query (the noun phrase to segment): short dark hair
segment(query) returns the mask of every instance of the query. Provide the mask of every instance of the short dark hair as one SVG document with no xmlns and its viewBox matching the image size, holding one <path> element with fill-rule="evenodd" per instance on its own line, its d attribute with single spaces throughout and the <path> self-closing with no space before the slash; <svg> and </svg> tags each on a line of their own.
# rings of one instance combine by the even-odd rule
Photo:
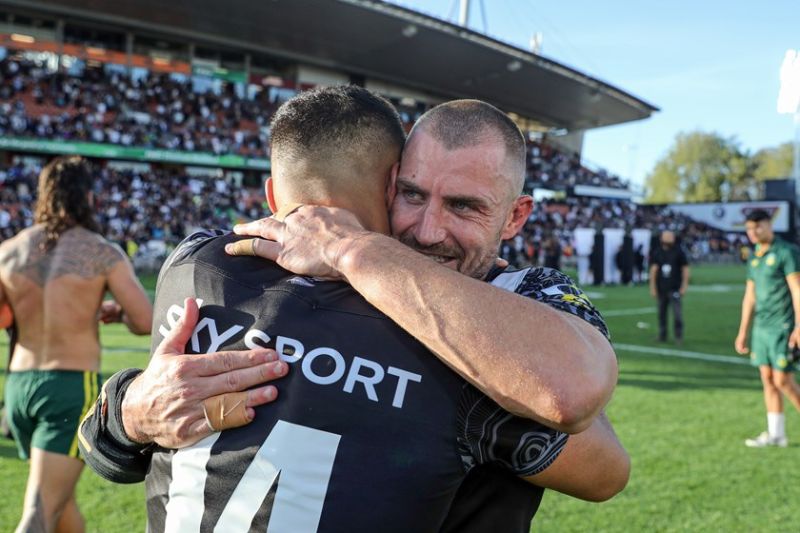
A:
<svg viewBox="0 0 800 533">
<path fill-rule="evenodd" d="M 517 178 L 521 191 L 526 159 L 526 140 L 520 129 L 509 116 L 496 107 L 481 100 L 466 99 L 447 102 L 434 107 L 421 116 L 413 128 L 422 128 L 428 132 L 448 150 L 452 150 L 474 146 L 491 137 L 499 138 L 504 144 L 508 158 L 518 166 L 520 171 Z"/>
<path fill-rule="evenodd" d="M 351 154 L 353 149 L 370 154 L 373 150 L 401 149 L 405 141 L 405 133 L 399 115 L 390 102 L 366 89 L 353 85 L 341 86 L 319 87 L 301 93 L 284 103 L 273 116 L 271 123 L 271 141 L 273 150 L 304 157 L 317 153 L 329 153 L 333 151 Z"/>
<path fill-rule="evenodd" d="M 748 213 L 746 217 L 746 221 L 751 222 L 760 222 L 766 220 L 771 221 L 772 218 L 768 212 L 762 209 L 754 209 Z"/>
</svg>

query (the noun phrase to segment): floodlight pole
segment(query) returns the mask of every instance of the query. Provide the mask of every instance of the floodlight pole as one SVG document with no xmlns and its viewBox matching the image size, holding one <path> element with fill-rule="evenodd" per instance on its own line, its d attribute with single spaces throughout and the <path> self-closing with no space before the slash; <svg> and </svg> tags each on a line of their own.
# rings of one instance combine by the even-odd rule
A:
<svg viewBox="0 0 800 533">
<path fill-rule="evenodd" d="M 796 186 L 796 191 L 800 191 L 800 106 L 794 115 L 795 134 L 794 139 L 793 168 L 793 175 Z"/>
<path fill-rule="evenodd" d="M 463 27 L 468 27 L 470 8 L 470 0 L 460 0 L 460 7 L 459 24 Z"/>
</svg>

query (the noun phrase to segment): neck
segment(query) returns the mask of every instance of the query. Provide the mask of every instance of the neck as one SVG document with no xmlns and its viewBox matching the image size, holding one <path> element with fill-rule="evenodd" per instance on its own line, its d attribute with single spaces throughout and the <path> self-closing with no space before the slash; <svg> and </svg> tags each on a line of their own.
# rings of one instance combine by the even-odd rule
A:
<svg viewBox="0 0 800 533">
<path fill-rule="evenodd" d="M 286 198 L 278 207 L 286 203 L 305 203 L 315 205 L 345 209 L 353 213 L 363 227 L 369 231 L 389 235 L 390 231 L 388 216 L 385 206 L 385 199 L 382 197 L 369 200 L 370 195 L 354 194 L 346 197 L 326 196 L 326 198 Z"/>
</svg>

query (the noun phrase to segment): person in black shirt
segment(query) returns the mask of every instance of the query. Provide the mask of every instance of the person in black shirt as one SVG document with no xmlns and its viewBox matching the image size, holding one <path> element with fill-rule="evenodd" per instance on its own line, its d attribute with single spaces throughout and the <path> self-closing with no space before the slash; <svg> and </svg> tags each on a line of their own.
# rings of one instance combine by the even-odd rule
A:
<svg viewBox="0 0 800 533">
<path fill-rule="evenodd" d="M 463 473 L 490 459 L 516 475 L 536 476 L 553 461 L 564 441 L 562 434 L 502 412 L 487 398 L 451 374 L 412 339 L 391 325 L 346 285 L 291 275 L 272 264 L 249 258 L 224 259 L 222 248 L 237 241 L 233 237 L 201 234 L 189 239 L 171 256 L 160 277 L 155 307 L 163 323 L 154 325 L 154 342 L 177 327 L 183 297 L 202 296 L 203 317 L 191 339 L 194 352 L 271 345 L 295 368 L 287 380 L 288 399 L 257 408 L 257 422 L 238 429 L 212 434 L 190 448 L 176 452 L 156 448 L 151 462 L 136 448 L 144 428 L 125 424 L 120 402 L 132 394 L 134 372 L 111 379 L 95 410 L 81 427 L 81 444 L 90 465 L 111 478 L 121 473 L 112 464 L 126 463 L 132 481 L 148 471 L 149 513 L 153 530 L 261 527 L 286 524 L 291 531 L 368 530 L 428 531 L 440 526 Z M 269 199 L 279 190 L 283 201 L 304 199 L 320 185 L 331 203 L 349 205 L 367 228 L 381 229 L 381 219 L 363 198 L 383 193 L 367 185 L 361 196 L 352 194 L 353 169 L 373 168 L 364 162 L 384 152 L 385 137 L 359 157 L 347 152 L 348 163 L 327 183 L 314 173 L 323 158 L 327 175 L 333 162 L 342 164 L 342 148 L 325 152 L 325 142 L 353 143 L 355 139 L 344 130 L 294 144 L 294 151 L 273 150 L 275 180 Z M 563 275 L 541 269 L 517 273 L 496 271 L 486 275 L 496 285 L 516 288 L 576 317 L 576 324 L 585 320 L 604 332 L 601 319 L 582 294 Z M 314 159 L 297 158 L 312 148 L 323 152 Z M 314 114 L 290 108 L 285 112 L 307 119 Z M 274 123 L 273 142 L 281 146 L 281 128 Z M 298 188 L 288 176 L 308 178 L 312 179 Z M 462 474 L 450 459 L 449 447 L 460 459 Z M 287 504 L 287 491 L 295 491 L 294 507 Z M 188 299 L 185 314 L 196 313 Z M 281 162 L 280 153 L 291 154 L 287 161 Z M 283 464 L 279 483 L 274 477 Z M 356 139 L 371 138 L 363 131 Z M 344 195 L 343 184 L 352 186 Z"/>
<path fill-rule="evenodd" d="M 650 263 L 650 291 L 652 296 L 658 300 L 659 342 L 667 342 L 667 321 L 668 307 L 672 307 L 674 326 L 674 337 L 677 344 L 681 344 L 683 339 L 682 298 L 688 287 L 690 272 L 687 256 L 680 246 L 676 244 L 675 235 L 672 231 L 663 231 L 660 238 L 660 246 L 653 251 Z"/>
</svg>

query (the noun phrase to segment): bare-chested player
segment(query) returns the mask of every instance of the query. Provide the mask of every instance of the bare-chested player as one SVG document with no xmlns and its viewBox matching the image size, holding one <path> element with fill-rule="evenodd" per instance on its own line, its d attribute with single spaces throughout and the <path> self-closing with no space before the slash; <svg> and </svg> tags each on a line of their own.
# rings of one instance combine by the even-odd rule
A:
<svg viewBox="0 0 800 533">
<path fill-rule="evenodd" d="M 22 517 L 17 531 L 33 532 L 64 531 L 79 532 L 84 530 L 83 519 L 75 502 L 74 489 L 84 464 L 78 457 L 77 430 L 79 422 L 98 394 L 100 357 L 98 322 L 123 321 L 134 334 L 149 334 L 152 320 L 151 304 L 124 253 L 97 233 L 98 228 L 93 218 L 92 174 L 86 161 L 78 157 L 59 157 L 44 168 L 39 179 L 36 224 L 0 245 L 0 306 L 7 302 L 11 306 L 17 330 L 17 340 L 5 386 L 6 405 L 10 424 L 21 458 L 31 460 Z M 102 302 L 108 288 L 116 301 Z"/>
</svg>

